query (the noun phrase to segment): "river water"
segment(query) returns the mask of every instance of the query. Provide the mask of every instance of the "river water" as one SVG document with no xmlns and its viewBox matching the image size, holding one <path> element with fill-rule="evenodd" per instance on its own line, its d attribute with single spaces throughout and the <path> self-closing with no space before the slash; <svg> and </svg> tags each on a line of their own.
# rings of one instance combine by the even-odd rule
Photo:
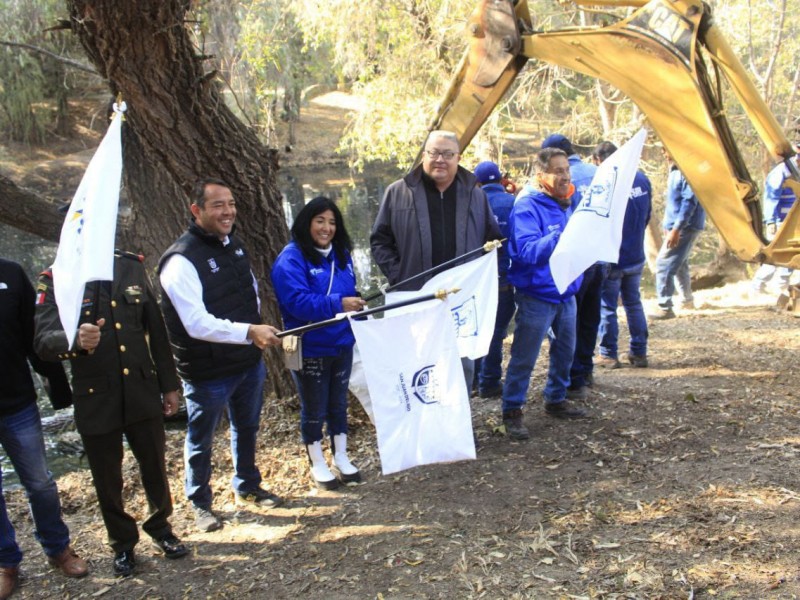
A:
<svg viewBox="0 0 800 600">
<path fill-rule="evenodd" d="M 278 174 L 278 182 L 282 195 L 287 223 L 290 227 L 294 217 L 308 200 L 319 195 L 327 196 L 334 200 L 342 211 L 346 227 L 354 245 L 353 258 L 360 290 L 365 296 L 378 288 L 382 281 L 379 269 L 372 263 L 369 250 L 369 233 L 386 186 L 403 174 L 387 165 L 375 165 L 365 169 L 364 173 L 353 173 L 346 167 L 328 167 L 316 169 L 282 169 Z M 33 283 L 42 269 L 51 264 L 55 256 L 56 245 L 0 224 L 0 256 L 21 263 Z M 69 451 L 72 445 L 60 437 L 44 434 L 49 467 L 56 475 L 80 468 L 88 468 L 87 464 Z M 0 463 L 5 488 L 20 485 L 5 452 L 0 452 Z M 40 412 L 45 419 L 54 415 L 38 375 L 34 373 L 34 381 L 38 388 Z"/>
</svg>

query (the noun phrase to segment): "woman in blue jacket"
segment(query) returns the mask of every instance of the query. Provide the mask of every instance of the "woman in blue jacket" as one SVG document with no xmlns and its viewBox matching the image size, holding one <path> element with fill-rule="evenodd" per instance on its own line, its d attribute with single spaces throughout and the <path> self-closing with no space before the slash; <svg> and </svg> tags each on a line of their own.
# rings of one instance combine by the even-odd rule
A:
<svg viewBox="0 0 800 600">
<path fill-rule="evenodd" d="M 292 241 L 285 247 L 274 263 L 271 276 L 285 328 L 293 328 L 334 317 L 338 313 L 361 310 L 366 304 L 358 295 L 351 256 L 352 244 L 345 228 L 341 213 L 332 200 L 321 196 L 311 200 L 298 214 L 291 230 Z M 301 401 L 301 436 L 309 456 L 312 477 L 319 487 L 330 490 L 339 486 L 339 480 L 346 484 L 360 482 L 360 473 L 347 456 L 347 392 L 352 364 L 354 339 L 348 320 L 344 319 L 335 324 L 307 332 L 302 336 L 302 369 L 292 372 Z M 326 422 L 330 439 L 336 477 L 325 460 L 322 449 L 323 426 Z"/>
</svg>

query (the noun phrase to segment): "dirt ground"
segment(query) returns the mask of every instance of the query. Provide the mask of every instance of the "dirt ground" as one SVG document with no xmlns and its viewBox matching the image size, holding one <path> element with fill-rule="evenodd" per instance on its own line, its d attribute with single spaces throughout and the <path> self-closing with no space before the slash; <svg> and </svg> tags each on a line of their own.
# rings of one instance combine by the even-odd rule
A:
<svg viewBox="0 0 800 600">
<path fill-rule="evenodd" d="M 341 492 L 320 492 L 310 486 L 305 458 L 297 439 L 297 400 L 269 401 L 265 409 L 258 460 L 268 486 L 288 500 L 284 508 L 240 510 L 230 501 L 227 432 L 219 432 L 215 458 L 215 505 L 226 522 L 221 532 L 195 534 L 182 489 L 181 429 L 168 431 L 168 461 L 176 507 L 172 524 L 193 549 L 189 557 L 174 562 L 161 559 L 143 539 L 137 549 L 140 566 L 136 576 L 119 581 L 110 575 L 110 556 L 87 470 L 61 476 L 58 481 L 76 549 L 91 562 L 92 572 L 84 581 L 67 580 L 49 568 L 31 533 L 23 492 L 9 493 L 10 513 L 25 553 L 19 598 L 385 598 L 797 598 L 800 594 L 798 533 L 800 489 L 797 461 L 800 448 L 800 417 L 796 362 L 800 352 L 800 319 L 771 308 L 769 298 L 748 299 L 745 283 L 698 293 L 698 309 L 650 326 L 650 369 L 600 370 L 588 402 L 592 418 L 568 423 L 545 416 L 539 403 L 545 360 L 538 363 L 526 418 L 533 435 L 528 442 L 513 442 L 499 430 L 499 400 L 472 399 L 473 422 L 480 444 L 477 460 L 417 468 L 390 476 L 381 476 L 374 431 L 360 407 L 353 407 L 351 437 L 365 483 Z M 140 520 L 147 509 L 129 456 L 126 501 Z"/>
</svg>

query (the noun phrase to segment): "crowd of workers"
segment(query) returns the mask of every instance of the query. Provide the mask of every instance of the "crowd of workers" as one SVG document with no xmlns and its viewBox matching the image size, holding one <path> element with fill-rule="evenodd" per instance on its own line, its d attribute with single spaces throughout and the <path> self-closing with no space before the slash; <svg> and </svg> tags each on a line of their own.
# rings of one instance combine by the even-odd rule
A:
<svg viewBox="0 0 800 600">
<path fill-rule="evenodd" d="M 113 574 L 126 577 L 136 570 L 137 522 L 123 509 L 123 435 L 139 465 L 150 514 L 142 526 L 157 550 L 170 560 L 189 553 L 171 529 L 172 499 L 166 469 L 163 417 L 177 412 L 181 386 L 188 417 L 184 449 L 185 493 L 194 510 L 196 529 L 207 533 L 224 526 L 214 509 L 210 482 L 213 439 L 224 411 L 230 423 L 231 487 L 235 501 L 272 509 L 284 501 L 263 486 L 255 455 L 266 373 L 261 351 L 281 343 L 278 328 L 262 323 L 258 286 L 246 247 L 235 231 L 236 201 L 224 180 L 202 179 L 191 194 L 189 227 L 159 259 L 160 302 L 147 279 L 141 256 L 118 251 L 115 256 L 113 281 L 93 282 L 84 291 L 80 323 L 74 345 L 60 326 L 51 271 L 42 272 L 35 291 L 19 265 L 0 259 L 0 327 L 4 363 L 12 369 L 0 384 L 0 440 L 26 490 L 37 537 L 50 563 L 68 577 L 86 576 L 89 565 L 72 550 L 54 481 L 46 465 L 41 424 L 28 362 L 49 381 L 48 390 L 55 408 L 74 403 L 76 425 L 82 439 L 110 545 L 114 551 Z M 370 238 L 371 254 L 389 282 L 401 289 L 420 289 L 423 277 L 403 286 L 405 279 L 445 263 L 492 240 L 507 239 L 498 255 L 499 292 L 495 332 L 487 356 L 477 362 L 461 359 L 468 390 L 475 383 L 481 398 L 501 397 L 503 422 L 510 438 L 521 440 L 530 437 L 523 416 L 534 366 L 545 337 L 550 339 L 549 364 L 543 395 L 545 414 L 559 418 L 582 418 L 588 413 L 580 404 L 591 392 L 594 366 L 621 367 L 616 309 L 621 298 L 631 336 L 626 360 L 634 367 L 648 367 L 647 326 L 639 290 L 645 260 L 644 233 L 651 215 L 651 184 L 643 173 L 636 174 L 625 216 L 619 259 L 615 264 L 596 263 L 560 293 L 555 285 L 548 261 L 569 219 L 590 186 L 595 169 L 617 149 L 610 141 L 598 144 L 589 162 L 582 161 L 565 135 L 550 135 L 535 156 L 533 177 L 518 193 L 493 161 L 481 162 L 472 173 L 461 165 L 458 138 L 451 132 L 433 131 L 426 141 L 420 165 L 386 189 Z M 271 280 L 286 329 L 363 309 L 365 303 L 357 291 L 351 244 L 340 209 L 328 198 L 316 197 L 295 217 L 290 241 L 272 265 Z M 359 482 L 362 476 L 347 454 L 347 391 L 353 359 L 354 336 L 345 321 L 303 335 L 301 361 L 291 371 L 301 400 L 300 430 L 313 482 L 325 490 Z M 675 165 L 669 174 L 663 244 L 657 260 L 658 319 L 675 318 L 672 299 L 676 285 L 682 294 L 682 308 L 692 304 L 687 258 L 704 223 L 704 211 Z M 16 587 L 22 557 L 0 493 L 0 600 L 11 595 Z M 779 166 L 768 178 L 765 222 L 772 235 L 794 199 Z M 515 334 L 503 378 L 503 340 L 515 315 Z M 752 283 L 758 290 L 775 271 L 763 266 Z M 71 363 L 71 390 L 60 361 Z M 327 433 L 332 463 L 322 448 Z"/>
</svg>

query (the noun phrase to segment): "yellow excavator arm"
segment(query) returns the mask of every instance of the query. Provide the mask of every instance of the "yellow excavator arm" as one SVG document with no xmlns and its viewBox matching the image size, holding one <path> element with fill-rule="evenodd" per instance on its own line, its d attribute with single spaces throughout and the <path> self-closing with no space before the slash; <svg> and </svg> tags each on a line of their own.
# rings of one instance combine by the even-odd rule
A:
<svg viewBox="0 0 800 600">
<path fill-rule="evenodd" d="M 530 58 L 537 59 L 607 81 L 631 98 L 648 118 L 648 122 L 681 169 L 707 213 L 733 252 L 742 260 L 800 268 L 800 202 L 796 202 L 773 241 L 768 244 L 762 234 L 762 215 L 757 190 L 737 147 L 706 66 L 706 60 L 727 80 L 772 157 L 786 162 L 794 179 L 786 181 L 800 199 L 800 179 L 791 145 L 742 66 L 714 24 L 709 7 L 699 0 L 574 0 L 578 5 L 639 7 L 630 16 L 611 25 L 535 32 L 526 0 L 481 0 L 468 22 L 469 47 L 429 129 L 446 129 L 457 133 L 462 148 L 467 146 Z"/>
</svg>

